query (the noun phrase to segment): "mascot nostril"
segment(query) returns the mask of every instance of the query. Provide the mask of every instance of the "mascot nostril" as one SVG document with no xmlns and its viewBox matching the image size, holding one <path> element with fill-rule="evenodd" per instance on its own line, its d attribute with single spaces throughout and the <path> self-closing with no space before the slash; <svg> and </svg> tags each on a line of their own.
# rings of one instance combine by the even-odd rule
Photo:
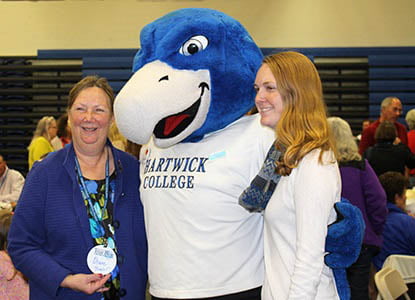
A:
<svg viewBox="0 0 415 300">
<path fill-rule="evenodd" d="M 159 82 L 166 80 L 169 80 L 169 76 L 168 75 L 161 77 L 159 80 Z"/>
<path fill-rule="evenodd" d="M 199 88 L 202 88 L 201 95 L 202 96 L 203 96 L 205 88 L 206 89 L 210 90 L 209 89 L 209 87 L 207 83 L 203 82 L 201 84 L 200 82 Z"/>
</svg>

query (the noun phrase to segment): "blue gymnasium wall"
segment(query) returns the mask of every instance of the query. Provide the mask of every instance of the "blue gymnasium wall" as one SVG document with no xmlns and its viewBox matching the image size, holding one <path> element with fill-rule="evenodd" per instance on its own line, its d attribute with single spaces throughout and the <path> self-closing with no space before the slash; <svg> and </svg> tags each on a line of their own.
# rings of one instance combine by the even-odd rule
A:
<svg viewBox="0 0 415 300">
<path fill-rule="evenodd" d="M 369 118 L 376 119 L 379 115 L 380 103 L 385 97 L 394 95 L 400 98 L 404 105 L 405 112 L 412 108 L 415 108 L 415 47 L 354 47 L 350 48 L 262 48 L 264 55 L 287 50 L 293 50 L 298 51 L 310 57 L 313 61 L 318 58 L 360 58 L 367 62 L 369 84 L 366 91 L 369 97 Z M 83 64 L 82 71 L 84 76 L 95 74 L 106 77 L 109 81 L 115 91 L 117 93 L 132 74 L 131 69 L 133 58 L 138 49 L 93 49 L 89 50 L 38 50 L 38 59 L 82 59 Z"/>
</svg>

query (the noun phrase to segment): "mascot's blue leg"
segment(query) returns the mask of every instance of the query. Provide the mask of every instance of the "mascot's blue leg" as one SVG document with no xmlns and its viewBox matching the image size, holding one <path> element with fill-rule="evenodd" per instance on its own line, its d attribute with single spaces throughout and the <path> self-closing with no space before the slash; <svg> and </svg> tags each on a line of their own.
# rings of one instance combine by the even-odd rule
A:
<svg viewBox="0 0 415 300">
<path fill-rule="evenodd" d="M 365 227 L 364 221 L 360 210 L 355 206 L 349 203 L 348 199 L 342 198 L 342 201 L 335 204 L 335 209 L 338 216 L 336 222 L 328 226 L 328 233 L 326 239 L 326 245 L 325 249 L 328 253 L 325 257 L 325 262 L 333 271 L 339 296 L 341 300 L 346 300 L 350 299 L 350 288 L 347 279 L 346 269 L 354 263 L 359 256 L 361 249 Z"/>
</svg>

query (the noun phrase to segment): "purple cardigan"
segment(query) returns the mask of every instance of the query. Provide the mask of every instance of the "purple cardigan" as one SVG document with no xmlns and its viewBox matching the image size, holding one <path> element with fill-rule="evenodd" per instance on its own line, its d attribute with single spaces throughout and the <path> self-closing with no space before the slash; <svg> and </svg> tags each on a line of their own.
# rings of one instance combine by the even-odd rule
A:
<svg viewBox="0 0 415 300">
<path fill-rule="evenodd" d="M 16 268 L 29 278 L 30 290 L 30 299 L 42 300 L 57 299 L 98 300 L 102 294 L 88 295 L 58 286 L 68 274 L 83 273 L 91 274 L 86 263 L 87 252 L 93 247 L 86 207 L 82 198 L 75 172 L 74 151 L 72 144 L 68 144 L 64 149 L 50 154 L 41 162 L 35 164 L 28 175 L 14 215 L 8 239 L 8 250 Z M 130 155 L 116 149 L 110 145 L 113 153 L 116 170 L 116 191 L 113 214 L 121 282 L 120 295 L 122 300 L 144 300 L 147 277 L 147 247 L 142 204 L 138 192 L 139 181 L 137 160 Z"/>
<path fill-rule="evenodd" d="M 346 198 L 354 205 L 358 207 L 361 211 L 366 225 L 363 244 L 381 247 L 382 245 L 382 234 L 388 211 L 386 203 L 386 195 L 383 188 L 380 183 L 377 176 L 368 162 L 365 160 L 363 161 L 353 161 L 344 163 L 340 163 L 340 170 L 342 182 L 342 196 Z"/>
</svg>

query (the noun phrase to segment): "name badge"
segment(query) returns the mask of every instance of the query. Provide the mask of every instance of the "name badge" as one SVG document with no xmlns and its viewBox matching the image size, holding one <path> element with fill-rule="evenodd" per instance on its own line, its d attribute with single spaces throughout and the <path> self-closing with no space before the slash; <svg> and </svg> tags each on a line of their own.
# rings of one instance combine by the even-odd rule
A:
<svg viewBox="0 0 415 300">
<path fill-rule="evenodd" d="M 116 266 L 117 260 L 116 254 L 111 248 L 101 245 L 97 245 L 90 250 L 87 257 L 87 264 L 92 273 L 101 274 L 108 274 L 112 272 Z"/>
</svg>

